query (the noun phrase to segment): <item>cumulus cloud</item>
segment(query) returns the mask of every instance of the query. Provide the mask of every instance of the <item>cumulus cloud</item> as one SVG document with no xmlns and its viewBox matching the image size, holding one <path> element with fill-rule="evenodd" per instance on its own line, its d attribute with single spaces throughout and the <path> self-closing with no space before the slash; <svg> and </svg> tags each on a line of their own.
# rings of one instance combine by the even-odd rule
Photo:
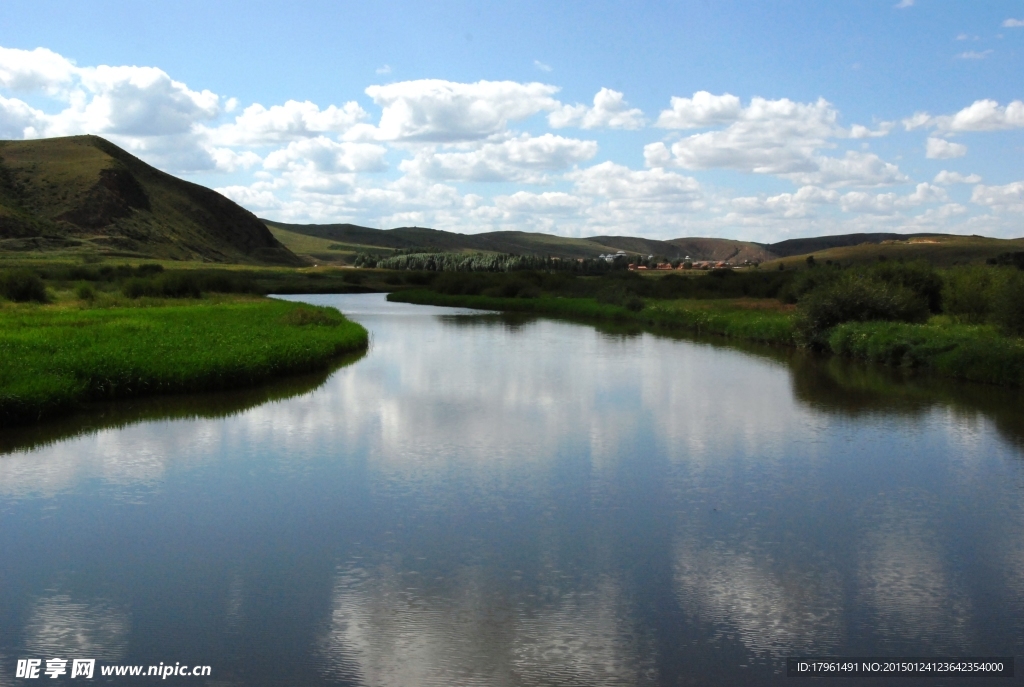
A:
<svg viewBox="0 0 1024 687">
<path fill-rule="evenodd" d="M 440 180 L 486 181 L 514 181 L 539 182 L 544 180 L 546 172 L 563 169 L 592 158 L 597 152 L 597 142 L 567 138 L 550 134 L 535 137 L 525 134 L 499 143 L 485 143 L 475 150 L 451 152 L 438 152 L 431 149 L 419 151 L 413 158 L 400 163 L 401 170 L 419 177 Z"/>
<path fill-rule="evenodd" d="M 0 87 L 7 88 L 16 91 L 42 91 L 54 94 L 70 84 L 75 76 L 77 69 L 71 61 L 56 53 L 44 48 L 37 48 L 31 51 L 0 47 Z"/>
<path fill-rule="evenodd" d="M 386 169 L 385 156 L 387 151 L 385 147 L 376 144 L 349 142 L 338 142 L 323 136 L 317 138 L 294 141 L 284 148 L 270 153 L 264 161 L 264 168 L 272 170 L 290 170 L 311 168 L 316 171 L 326 173 L 381 171 Z"/>
<path fill-rule="evenodd" d="M 562 214 L 575 213 L 585 206 L 586 202 L 582 198 L 563 192 L 546 192 L 538 194 L 520 191 L 510 195 L 499 196 L 494 199 L 495 206 L 502 210 L 513 213 L 524 213 L 533 215 Z"/>
<path fill-rule="evenodd" d="M 881 122 L 876 130 L 872 130 L 865 126 L 856 124 L 850 128 L 849 137 L 853 139 L 859 139 L 883 137 L 889 134 L 896 126 L 895 122 Z"/>
<path fill-rule="evenodd" d="M 46 115 L 41 111 L 33 108 L 26 103 L 18 99 L 6 99 L 0 95 L 0 138 L 10 139 L 35 138 L 40 135 L 40 131 L 45 130 L 46 122 Z"/>
<path fill-rule="evenodd" d="M 538 83 L 520 83 L 508 81 L 481 81 L 474 83 L 462 83 L 433 79 L 370 86 L 365 91 L 383 111 L 379 124 L 371 133 L 378 140 L 404 142 L 448 142 L 481 140 L 505 131 L 508 122 L 521 120 L 543 111 L 553 111 L 562 105 L 552 96 L 560 90 L 554 86 Z"/>
<path fill-rule="evenodd" d="M 1012 18 L 1008 18 L 1002 22 L 1001 26 L 1004 28 L 1019 28 L 1024 27 L 1024 20 Z"/>
<path fill-rule="evenodd" d="M 584 195 L 616 200 L 627 200 L 636 202 L 679 203 L 694 203 L 701 199 L 700 185 L 695 179 L 661 169 L 639 171 L 608 161 L 589 168 L 568 173 L 566 177 L 574 182 L 576 190 Z"/>
<path fill-rule="evenodd" d="M 906 209 L 928 203 L 937 202 L 944 202 L 947 198 L 945 189 L 926 183 L 919 183 L 912 194 L 902 195 L 894 193 L 871 194 L 859 191 L 849 192 L 841 196 L 839 200 L 841 209 L 845 212 L 851 212 L 881 215 L 891 215 Z"/>
<path fill-rule="evenodd" d="M 929 159 L 946 159 L 962 157 L 967 154 L 967 146 L 951 142 L 941 138 L 933 137 L 928 137 L 926 144 L 926 157 Z"/>
<path fill-rule="evenodd" d="M 290 99 L 282 105 L 275 105 L 268 108 L 260 104 L 249 105 L 233 122 L 210 130 L 209 135 L 214 142 L 221 145 L 264 145 L 315 136 L 325 133 L 343 133 L 367 118 L 367 114 L 354 100 L 340 107 L 331 105 L 324 109 L 309 101 L 300 102 Z"/>
<path fill-rule="evenodd" d="M 692 98 L 672 97 L 670 101 L 670 109 L 661 112 L 654 126 L 663 128 L 680 129 L 699 128 L 734 122 L 741 117 L 742 109 L 740 99 L 728 93 L 718 96 L 705 91 L 699 91 L 694 94 Z"/>
<path fill-rule="evenodd" d="M 837 191 L 808 185 L 801 187 L 796 193 L 784 193 L 766 197 L 741 197 L 735 198 L 730 201 L 731 208 L 735 211 L 744 214 L 764 214 L 771 213 L 787 218 L 794 218 L 805 217 L 812 212 L 814 206 L 830 204 L 836 204 L 839 200 L 840 195 Z"/>
<path fill-rule="evenodd" d="M 972 202 L 999 210 L 1014 212 L 1024 212 L 1024 181 L 1018 181 L 1006 185 L 996 186 L 979 185 L 974 188 L 972 195 Z"/>
<path fill-rule="evenodd" d="M 976 101 L 953 115 L 933 116 L 921 111 L 902 121 L 907 131 L 923 127 L 935 128 L 945 132 L 994 131 L 1024 128 L 1024 101 L 1016 100 L 1003 107 L 996 100 L 985 99 Z"/>
<path fill-rule="evenodd" d="M 781 175 L 795 182 L 805 184 L 816 184 L 830 186 L 847 186 L 851 185 L 868 186 L 881 186 L 905 182 L 909 180 L 894 164 L 886 162 L 874 154 L 849 151 L 841 158 L 820 156 L 816 159 L 817 169 L 809 172 L 797 172 Z"/>
<path fill-rule="evenodd" d="M 603 87 L 594 97 L 592 108 L 582 104 L 572 105 L 565 105 L 547 115 L 550 125 L 555 128 L 575 126 L 585 129 L 606 128 L 635 130 L 643 127 L 644 123 L 643 113 L 638 109 L 629 107 L 622 93 Z"/>
<path fill-rule="evenodd" d="M 672 109 L 662 111 L 657 126 L 680 129 L 728 125 L 721 128 L 691 135 L 673 143 L 670 148 L 663 142 L 649 144 L 644 151 L 646 166 L 655 168 L 674 165 L 689 169 L 725 168 L 748 172 L 781 176 L 802 184 L 847 185 L 881 185 L 906 181 L 895 165 L 883 161 L 874 154 L 849 152 L 840 158 L 824 156 L 819 151 L 834 146 L 833 138 L 883 136 L 891 130 L 892 124 L 883 123 L 876 132 L 860 125 L 847 132 L 837 124 L 838 114 L 832 105 L 823 99 L 810 103 L 799 103 L 787 99 L 771 100 L 755 97 L 746 108 L 731 94 L 716 96 L 706 92 L 698 92 L 691 98 L 672 98 Z"/>
<path fill-rule="evenodd" d="M 790 219 L 807 217 L 814 214 L 816 206 L 836 205 L 844 212 L 879 216 L 892 215 L 922 205 L 947 201 L 946 189 L 926 183 L 920 183 L 910 194 L 886 193 L 870 193 L 862 191 L 852 191 L 842 194 L 834 190 L 811 185 L 801 187 L 798 192 L 756 197 L 741 197 L 733 199 L 730 204 L 733 211 L 742 214 L 771 214 Z"/>
<path fill-rule="evenodd" d="M 972 174 L 965 176 L 957 172 L 942 170 L 936 176 L 932 182 L 936 184 L 945 185 L 960 183 L 975 184 L 982 182 L 982 177 L 976 174 Z"/>
<path fill-rule="evenodd" d="M 260 164 L 263 158 L 251 151 L 244 151 L 240 153 L 228 148 L 214 148 L 209 151 L 215 164 L 217 170 L 232 173 L 242 169 L 249 169 Z"/>
</svg>

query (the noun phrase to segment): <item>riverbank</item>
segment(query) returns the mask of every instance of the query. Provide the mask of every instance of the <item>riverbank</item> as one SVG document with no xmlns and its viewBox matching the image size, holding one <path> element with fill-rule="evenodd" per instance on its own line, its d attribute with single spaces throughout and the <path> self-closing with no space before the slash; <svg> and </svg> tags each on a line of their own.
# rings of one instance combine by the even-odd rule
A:
<svg viewBox="0 0 1024 687">
<path fill-rule="evenodd" d="M 90 307 L 84 304 L 37 305 L 5 303 L 0 309 L 0 426 L 22 425 L 71 412 L 86 402 L 165 393 L 195 392 L 244 388 L 281 376 L 324 369 L 341 354 L 365 349 L 369 337 L 365 329 L 332 309 L 254 297 L 218 296 L 194 300 L 141 299 L 113 307 Z"/>
<path fill-rule="evenodd" d="M 591 298 L 558 298 L 544 295 L 534 298 L 503 298 L 478 295 L 452 295 L 417 289 L 390 293 L 389 300 L 419 304 L 529 313 L 570 319 L 627 322 L 643 326 L 691 331 L 784 346 L 797 346 L 796 310 L 771 299 L 648 300 L 641 310 L 633 311 L 623 306 L 601 303 Z M 1012 387 L 1024 386 L 1024 339 L 1002 336 L 993 326 L 956 324 L 945 317 L 934 317 L 929 324 L 911 324 L 890 322 L 850 322 L 834 327 L 827 340 L 828 350 L 834 355 L 893 366 L 925 370 L 947 377 Z"/>
<path fill-rule="evenodd" d="M 642 310 L 635 311 L 623 306 L 600 302 L 593 298 L 578 298 L 543 296 L 532 298 L 506 298 L 477 295 L 452 295 L 417 289 L 392 292 L 387 300 L 417 304 L 529 313 L 571 319 L 610 321 L 637 324 L 643 326 L 687 330 L 780 345 L 794 345 L 793 308 L 770 299 L 650 300 Z"/>
</svg>

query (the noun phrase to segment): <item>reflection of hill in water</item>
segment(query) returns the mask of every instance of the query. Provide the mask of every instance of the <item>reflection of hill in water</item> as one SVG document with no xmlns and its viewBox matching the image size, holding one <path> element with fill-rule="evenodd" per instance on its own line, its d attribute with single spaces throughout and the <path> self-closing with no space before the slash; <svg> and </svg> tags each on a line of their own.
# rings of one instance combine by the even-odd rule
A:
<svg viewBox="0 0 1024 687">
<path fill-rule="evenodd" d="M 873 414 L 895 414 L 905 416 L 920 416 L 937 407 L 947 408 L 955 413 L 969 415 L 980 414 L 991 420 L 1001 435 L 1016 446 L 1024 447 L 1024 404 L 1021 390 L 961 381 L 908 370 L 889 368 L 838 358 L 817 359 L 811 356 L 793 356 L 790 365 L 794 398 L 818 411 L 855 417 Z"/>
<path fill-rule="evenodd" d="M 146 421 L 159 420 L 227 417 L 269 402 L 278 401 L 305 394 L 318 388 L 337 370 L 358 360 L 365 355 L 365 351 L 338 358 L 327 370 L 283 378 L 255 387 L 237 390 L 192 394 L 164 395 L 89 404 L 80 411 L 71 415 L 25 427 L 6 428 L 0 434 L 0 455 L 13 452 L 33 449 L 73 437 L 92 433 L 109 428 L 120 428 Z"/>
</svg>

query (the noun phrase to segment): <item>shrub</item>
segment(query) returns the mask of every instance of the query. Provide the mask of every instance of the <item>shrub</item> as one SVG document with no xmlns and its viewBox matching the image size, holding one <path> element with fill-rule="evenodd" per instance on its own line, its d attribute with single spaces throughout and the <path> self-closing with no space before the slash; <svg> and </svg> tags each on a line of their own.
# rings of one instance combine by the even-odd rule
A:
<svg viewBox="0 0 1024 687">
<path fill-rule="evenodd" d="M 858 273 L 845 272 L 838 278 L 806 294 L 799 302 L 799 311 L 796 324 L 798 337 L 806 344 L 816 347 L 825 347 L 829 330 L 839 324 L 852 321 L 884 321 L 923 322 L 928 316 L 927 302 L 909 289 Z"/>
<path fill-rule="evenodd" d="M 600 303 L 602 303 L 624 307 L 634 312 L 638 312 L 645 307 L 644 301 L 634 293 L 625 289 L 621 287 L 607 287 L 598 293 L 596 299 Z"/>
<path fill-rule="evenodd" d="M 930 312 L 937 313 L 942 311 L 943 279 L 932 265 L 923 260 L 906 263 L 889 261 L 878 263 L 870 270 L 875 277 L 885 282 L 904 287 L 926 300 Z"/>
<path fill-rule="evenodd" d="M 199 276 L 186 272 L 173 272 L 162 275 L 156 282 L 160 294 L 166 297 L 177 298 L 199 298 L 202 294 L 202 286 Z"/>
<path fill-rule="evenodd" d="M 90 301 L 95 300 L 96 292 L 93 286 L 87 282 L 83 281 L 78 283 L 76 290 L 76 295 L 81 300 Z"/>
<path fill-rule="evenodd" d="M 364 280 L 365 275 L 356 271 L 349 270 L 342 273 L 342 281 L 347 284 L 361 284 Z"/>
<path fill-rule="evenodd" d="M 993 270 L 978 266 L 965 266 L 950 270 L 946 276 L 943 294 L 944 311 L 965 323 L 975 324 L 984 322 L 991 311 L 993 298 Z"/>
<path fill-rule="evenodd" d="M 26 302 L 33 301 L 43 303 L 47 302 L 48 298 L 44 284 L 38 275 L 28 269 L 10 270 L 0 275 L 0 295 L 12 301 L 19 302 Z"/>
<path fill-rule="evenodd" d="M 1006 335 L 1020 336 L 1024 335 L 1024 275 L 1019 271 L 1015 271 L 1008 274 L 1004 280 L 998 285 L 994 299 L 993 320 Z"/>
</svg>

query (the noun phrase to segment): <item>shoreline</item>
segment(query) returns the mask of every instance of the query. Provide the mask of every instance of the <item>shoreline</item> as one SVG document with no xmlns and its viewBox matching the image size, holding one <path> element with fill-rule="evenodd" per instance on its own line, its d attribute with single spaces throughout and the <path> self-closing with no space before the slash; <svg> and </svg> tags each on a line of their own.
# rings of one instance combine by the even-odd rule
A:
<svg viewBox="0 0 1024 687">
<path fill-rule="evenodd" d="M 682 330 L 788 347 L 797 347 L 793 308 L 761 307 L 744 299 L 669 301 L 649 300 L 643 309 L 635 312 L 625 307 L 601 303 L 589 298 L 505 298 L 476 295 L 448 295 L 420 289 L 389 292 L 388 300 L 418 304 L 525 313 L 583 321 L 608 321 L 634 324 L 644 327 Z M 871 362 L 888 366 L 926 371 L 943 377 L 1008 387 L 1024 387 L 1024 340 L 1000 336 L 992 326 L 918 324 L 878 321 L 841 323 L 829 333 L 827 353 L 838 357 Z"/>
</svg>

